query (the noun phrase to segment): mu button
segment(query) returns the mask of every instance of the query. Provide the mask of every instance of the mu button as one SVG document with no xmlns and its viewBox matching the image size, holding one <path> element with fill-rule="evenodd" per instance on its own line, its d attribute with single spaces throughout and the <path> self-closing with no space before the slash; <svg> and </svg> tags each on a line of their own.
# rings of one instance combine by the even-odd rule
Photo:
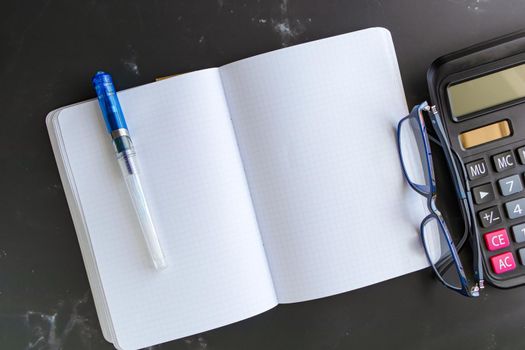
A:
<svg viewBox="0 0 525 350">
<path fill-rule="evenodd" d="M 495 198 L 492 185 L 489 183 L 476 187 L 472 189 L 474 197 L 475 203 L 478 204 L 483 204 L 491 201 Z"/>
<path fill-rule="evenodd" d="M 488 173 L 487 165 L 483 159 L 482 159 L 466 164 L 468 176 L 470 180 L 473 180 L 486 176 Z"/>
</svg>

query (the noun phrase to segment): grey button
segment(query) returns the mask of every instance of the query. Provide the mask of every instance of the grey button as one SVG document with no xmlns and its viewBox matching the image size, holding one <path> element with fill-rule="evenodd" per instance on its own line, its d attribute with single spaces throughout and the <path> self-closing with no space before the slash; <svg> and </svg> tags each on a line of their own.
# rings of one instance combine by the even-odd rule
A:
<svg viewBox="0 0 525 350">
<path fill-rule="evenodd" d="M 480 178 L 487 175 L 488 171 L 485 161 L 482 159 L 469 163 L 466 165 L 469 179 L 472 180 L 476 180 L 474 179 Z"/>
<path fill-rule="evenodd" d="M 493 200 L 495 196 L 494 195 L 493 189 L 491 184 L 489 183 L 488 183 L 483 185 L 475 187 L 472 190 L 474 197 L 475 203 L 478 204 L 483 204 L 489 202 Z"/>
<path fill-rule="evenodd" d="M 514 240 L 516 243 L 520 243 L 525 242 L 525 223 L 523 224 L 516 225 L 512 227 L 512 231 Z"/>
<path fill-rule="evenodd" d="M 507 151 L 493 156 L 493 161 L 497 172 L 501 172 L 511 168 L 515 166 L 515 160 L 513 155 L 511 151 Z"/>
<path fill-rule="evenodd" d="M 507 216 L 511 219 L 514 219 L 520 217 L 525 216 L 525 198 L 521 198 L 516 200 L 505 203 L 505 207 L 507 212 Z"/>
<path fill-rule="evenodd" d="M 501 215 L 497 206 L 496 206 L 480 211 L 478 214 L 481 221 L 482 226 L 485 228 L 492 226 L 501 222 L 502 221 L 501 216 Z"/>
<path fill-rule="evenodd" d="M 502 195 L 506 196 L 520 192 L 523 190 L 523 186 L 519 175 L 515 175 L 508 177 L 498 180 L 498 184 Z"/>
<path fill-rule="evenodd" d="M 522 164 L 525 164 L 525 147 L 522 147 L 517 150 L 520 160 Z"/>
<path fill-rule="evenodd" d="M 523 249 L 519 249 L 518 252 L 520 259 L 520 263 L 523 265 L 525 265 L 525 248 L 521 248 Z"/>
</svg>

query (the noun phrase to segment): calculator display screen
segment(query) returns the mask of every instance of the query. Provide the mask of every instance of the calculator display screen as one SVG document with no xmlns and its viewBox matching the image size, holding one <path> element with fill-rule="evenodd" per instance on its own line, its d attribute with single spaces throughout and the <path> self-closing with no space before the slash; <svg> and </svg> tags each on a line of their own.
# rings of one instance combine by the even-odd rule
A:
<svg viewBox="0 0 525 350">
<path fill-rule="evenodd" d="M 521 64 L 513 67 L 460 83 L 451 85 L 447 88 L 447 92 L 452 115 L 458 119 L 472 113 L 525 97 L 525 64 Z"/>
</svg>

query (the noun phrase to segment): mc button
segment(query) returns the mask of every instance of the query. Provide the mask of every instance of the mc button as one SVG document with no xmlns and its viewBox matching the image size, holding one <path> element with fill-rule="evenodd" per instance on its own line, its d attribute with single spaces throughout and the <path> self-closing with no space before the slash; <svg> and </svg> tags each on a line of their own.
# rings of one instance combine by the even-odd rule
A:
<svg viewBox="0 0 525 350">
<path fill-rule="evenodd" d="M 466 165 L 469 179 L 474 180 L 482 177 L 487 175 L 488 170 L 485 161 L 482 159 L 469 163 Z"/>
<path fill-rule="evenodd" d="M 497 172 L 501 172 L 514 167 L 516 162 L 515 161 L 514 157 L 511 151 L 505 151 L 507 152 L 500 153 L 494 156 L 493 155 L 493 160 L 495 168 L 496 168 Z"/>
</svg>

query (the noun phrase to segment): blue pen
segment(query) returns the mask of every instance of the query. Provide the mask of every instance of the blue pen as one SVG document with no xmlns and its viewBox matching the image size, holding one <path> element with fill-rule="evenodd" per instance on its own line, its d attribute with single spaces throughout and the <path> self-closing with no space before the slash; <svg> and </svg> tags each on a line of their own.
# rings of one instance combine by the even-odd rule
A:
<svg viewBox="0 0 525 350">
<path fill-rule="evenodd" d="M 151 216 L 139 177 L 136 154 L 118 98 L 110 75 L 104 72 L 99 71 L 93 78 L 92 82 L 98 98 L 99 103 L 106 125 L 108 131 L 111 135 L 116 152 L 118 162 L 124 178 L 133 203 L 148 250 L 155 268 L 160 269 L 166 268 L 167 266 Z"/>
</svg>

